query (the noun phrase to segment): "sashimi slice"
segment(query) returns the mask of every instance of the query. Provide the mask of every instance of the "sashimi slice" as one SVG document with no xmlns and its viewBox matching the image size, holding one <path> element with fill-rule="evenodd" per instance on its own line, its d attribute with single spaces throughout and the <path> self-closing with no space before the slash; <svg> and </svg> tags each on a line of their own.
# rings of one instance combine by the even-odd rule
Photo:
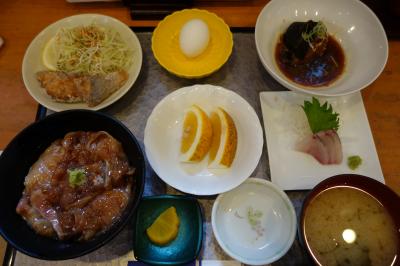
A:
<svg viewBox="0 0 400 266">
<path fill-rule="evenodd" d="M 296 148 L 296 150 L 309 154 L 312 156 L 322 164 L 329 164 L 330 157 L 329 156 L 329 152 L 324 144 L 320 138 L 320 137 L 315 134 L 305 138 L 300 142 L 298 144 Z"/>
<path fill-rule="evenodd" d="M 335 157 L 332 161 L 332 163 L 336 164 L 340 164 L 342 162 L 343 158 L 343 154 L 341 141 L 336 131 L 332 130 L 331 131 L 332 137 L 334 138 L 335 146 Z"/>
<path fill-rule="evenodd" d="M 334 164 L 339 164 L 342 162 L 343 158 L 342 148 L 340 138 L 335 130 L 325 130 L 309 136 L 300 141 L 296 146 L 296 150 L 309 154 L 312 156 L 323 165 Z"/>
<path fill-rule="evenodd" d="M 321 141 L 326 148 L 326 149 L 328 153 L 328 163 L 326 164 L 330 164 L 333 162 L 333 158 L 335 158 L 336 157 L 335 140 L 330 133 L 328 129 L 327 131 L 322 131 L 315 134 L 317 136 L 318 136 Z"/>
</svg>

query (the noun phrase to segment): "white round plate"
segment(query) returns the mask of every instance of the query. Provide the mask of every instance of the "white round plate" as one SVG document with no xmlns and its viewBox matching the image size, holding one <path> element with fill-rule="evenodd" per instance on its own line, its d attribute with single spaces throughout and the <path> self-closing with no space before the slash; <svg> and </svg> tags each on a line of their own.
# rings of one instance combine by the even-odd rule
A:
<svg viewBox="0 0 400 266">
<path fill-rule="evenodd" d="M 131 88 L 138 76 L 142 65 L 142 50 L 138 39 L 134 32 L 126 25 L 120 21 L 114 18 L 108 16 L 95 14 L 81 14 L 62 19 L 50 25 L 38 34 L 32 41 L 27 49 L 23 59 L 22 70 L 23 81 L 28 91 L 34 99 L 42 105 L 54 111 L 60 111 L 74 109 L 78 109 L 99 110 L 113 103 L 122 97 Z M 108 27 L 113 28 L 119 32 L 126 43 L 133 49 L 134 53 L 131 66 L 127 71 L 129 75 L 128 79 L 123 86 L 98 105 L 94 107 L 90 107 L 85 103 L 61 103 L 53 100 L 40 85 L 36 78 L 36 73 L 40 71 L 47 70 L 42 61 L 42 52 L 46 43 L 54 36 L 59 28 L 64 27 L 70 28 L 82 25 L 87 25 L 92 23 Z"/>
<path fill-rule="evenodd" d="M 211 217 L 213 232 L 221 248 L 231 257 L 243 263 L 253 265 L 260 265 L 272 263 L 282 257 L 291 247 L 296 234 L 296 215 L 292 203 L 285 193 L 275 185 L 267 180 L 256 178 L 250 178 L 233 190 L 220 195 L 218 197 L 214 203 Z M 249 212 L 253 213 L 260 212 L 262 216 L 257 219 L 251 219 L 254 223 L 252 227 L 247 216 Z M 254 224 L 258 221 L 258 225 Z"/>
<path fill-rule="evenodd" d="M 263 9 L 258 17 L 255 29 L 255 40 L 258 54 L 263 65 L 273 78 L 289 89 L 300 92 L 323 96 L 336 96 L 348 94 L 362 89 L 372 83 L 380 74 L 383 70 L 388 57 L 388 41 L 384 30 L 379 20 L 369 8 L 359 0 L 275 0 L 271 0 Z M 341 76 L 331 84 L 322 87 L 310 88 L 297 84 L 285 77 L 278 67 L 275 60 L 275 47 L 280 36 L 293 21 L 322 20 L 327 27 L 329 34 L 333 35 L 343 48 L 345 56 L 345 69 Z"/>
<path fill-rule="evenodd" d="M 263 134 L 259 119 L 253 108 L 240 96 L 234 92 L 220 87 L 209 85 L 195 85 L 176 90 L 159 102 L 152 112 L 147 122 L 144 134 L 144 141 L 146 154 L 149 161 L 154 170 L 160 178 L 171 186 L 181 191 L 196 195 L 212 195 L 227 191 L 239 185 L 252 174 L 258 163 L 262 152 L 263 142 Z M 179 161 L 179 156 L 184 110 L 194 104 L 196 104 L 209 114 L 218 106 L 222 107 L 230 114 L 236 125 L 238 136 L 238 144 L 235 158 L 230 168 L 226 169 L 207 169 L 208 157 L 199 163 L 183 163 Z"/>
</svg>

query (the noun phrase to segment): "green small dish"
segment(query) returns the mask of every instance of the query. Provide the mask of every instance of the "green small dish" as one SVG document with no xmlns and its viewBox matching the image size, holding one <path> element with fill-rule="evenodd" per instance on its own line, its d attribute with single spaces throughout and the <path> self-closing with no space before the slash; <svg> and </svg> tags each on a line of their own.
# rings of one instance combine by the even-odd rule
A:
<svg viewBox="0 0 400 266">
<path fill-rule="evenodd" d="M 203 237 L 202 215 L 200 206 L 196 199 L 187 196 L 169 195 L 163 195 L 159 196 L 143 197 L 137 210 L 136 221 L 136 227 L 134 231 L 133 244 L 135 258 L 140 261 L 150 264 L 157 265 L 176 265 L 185 264 L 196 259 L 200 251 Z M 162 212 L 171 206 L 175 207 L 180 220 L 179 231 L 177 237 L 166 246 L 159 246 L 152 243 L 146 234 L 146 230 Z"/>
</svg>

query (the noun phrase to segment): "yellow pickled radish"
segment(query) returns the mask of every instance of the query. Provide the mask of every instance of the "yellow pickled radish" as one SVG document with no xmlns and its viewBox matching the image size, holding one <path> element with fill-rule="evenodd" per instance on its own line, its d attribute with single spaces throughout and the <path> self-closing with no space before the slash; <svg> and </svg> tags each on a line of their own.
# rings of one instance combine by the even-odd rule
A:
<svg viewBox="0 0 400 266">
<path fill-rule="evenodd" d="M 159 245 L 165 245 L 175 239 L 178 234 L 180 221 L 174 206 L 172 206 L 160 214 L 156 219 L 151 226 L 146 229 L 146 233 L 152 243 Z"/>
</svg>

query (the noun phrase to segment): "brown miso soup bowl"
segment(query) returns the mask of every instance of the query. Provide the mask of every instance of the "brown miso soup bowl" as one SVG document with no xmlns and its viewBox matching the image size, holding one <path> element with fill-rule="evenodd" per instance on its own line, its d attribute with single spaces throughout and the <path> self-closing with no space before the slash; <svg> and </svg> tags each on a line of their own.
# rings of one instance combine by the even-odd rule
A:
<svg viewBox="0 0 400 266">
<path fill-rule="evenodd" d="M 300 216 L 299 231 L 300 242 L 309 255 L 311 261 L 317 265 L 400 265 L 400 197 L 385 185 L 375 180 L 365 176 L 352 174 L 344 174 L 331 177 L 321 182 L 313 188 L 304 200 Z M 377 253 L 386 258 L 386 262 L 376 263 Z M 380 230 L 386 230 L 387 236 L 382 239 Z"/>
</svg>

